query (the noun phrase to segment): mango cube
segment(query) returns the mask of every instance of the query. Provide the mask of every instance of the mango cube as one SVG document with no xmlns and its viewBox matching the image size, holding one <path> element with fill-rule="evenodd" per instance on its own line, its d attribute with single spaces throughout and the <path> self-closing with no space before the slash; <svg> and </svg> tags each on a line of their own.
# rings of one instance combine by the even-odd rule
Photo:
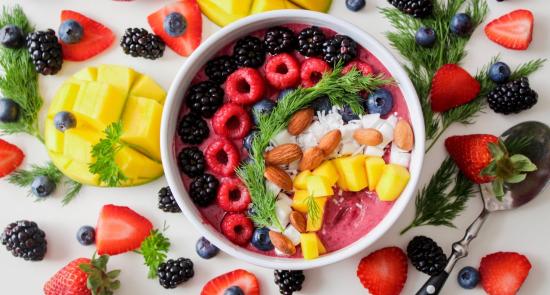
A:
<svg viewBox="0 0 550 295">
<path fill-rule="evenodd" d="M 48 153 L 53 164 L 57 167 L 61 169 L 65 169 L 71 164 L 72 160 L 66 157 L 62 154 L 55 153 L 50 151 Z"/>
<path fill-rule="evenodd" d="M 259 13 L 272 10 L 285 9 L 286 9 L 286 5 L 285 0 L 255 0 L 252 6 L 251 10 L 251 14 Z"/>
<path fill-rule="evenodd" d="M 357 156 L 344 157 L 338 158 L 333 161 L 341 178 L 345 179 L 346 190 L 356 192 L 362 190 L 368 186 L 368 181 L 366 173 L 365 164 L 365 155 L 355 155 Z"/>
<path fill-rule="evenodd" d="M 163 174 L 163 169 L 161 164 L 150 159 L 144 155 L 133 149 L 129 147 L 125 146 L 116 154 L 115 161 L 118 167 L 121 169 L 125 176 L 131 179 L 143 178 L 148 179 L 155 179 L 159 177 Z"/>
<path fill-rule="evenodd" d="M 384 160 L 380 157 L 368 157 L 365 161 L 368 180 L 369 190 L 374 191 L 378 183 L 383 172 L 384 168 L 386 164 Z"/>
<path fill-rule="evenodd" d="M 385 167 L 381 177 L 376 187 L 376 191 L 380 200 L 385 201 L 393 201 L 397 199 L 406 186 L 410 178 L 409 171 L 405 168 L 401 166 L 393 164 L 389 164 L 385 166 Z"/>
<path fill-rule="evenodd" d="M 291 205 L 293 209 L 302 213 L 307 213 L 308 209 L 307 200 L 309 196 L 307 191 L 305 190 L 295 190 Z M 319 198 L 314 198 L 315 201 L 320 208 L 324 208 L 325 205 L 327 200 L 327 197 L 317 197 Z"/>
<path fill-rule="evenodd" d="M 80 85 L 72 82 L 67 82 L 62 85 L 55 95 L 49 109 L 47 114 L 48 118 L 53 118 L 58 112 L 63 111 L 71 111 L 75 102 L 77 96 L 79 92 Z"/>
<path fill-rule="evenodd" d="M 319 254 L 322 254 L 320 255 L 327 253 L 326 247 L 323 244 L 320 238 L 318 237 L 320 236 L 317 236 L 318 246 Z"/>
<path fill-rule="evenodd" d="M 286 9 L 301 9 L 301 7 L 295 4 L 288 0 L 285 0 L 285 3 Z"/>
<path fill-rule="evenodd" d="M 74 78 L 78 80 L 89 81 L 95 81 L 97 78 L 97 68 L 93 67 L 87 67 L 77 72 L 73 77 Z"/>
<path fill-rule="evenodd" d="M 156 101 L 151 99 L 131 96 L 129 97 L 124 111 L 122 117 L 123 131 L 121 139 L 151 157 L 155 160 L 160 161 L 161 157 L 160 152 L 160 129 L 162 113 L 162 106 Z"/>
<path fill-rule="evenodd" d="M 315 218 L 309 215 L 307 217 L 307 231 L 310 232 L 314 232 L 318 231 L 322 228 L 324 216 L 325 209 L 324 205 L 327 203 L 325 202 L 324 201 L 323 206 L 319 206 L 319 213 L 317 217 Z"/>
<path fill-rule="evenodd" d="M 338 172 L 332 161 L 325 161 L 318 167 L 314 170 L 313 170 L 312 174 L 324 177 L 329 183 L 332 186 L 337 183 L 339 176 Z"/>
<path fill-rule="evenodd" d="M 99 185 L 99 174 L 93 174 L 89 172 L 89 165 L 90 164 L 76 161 L 71 161 L 65 169 L 64 173 L 67 175 L 71 175 L 71 177 L 78 182 L 88 184 Z"/>
<path fill-rule="evenodd" d="M 248 15 L 249 14 L 249 10 L 252 4 L 252 0 L 196 0 L 202 12 L 213 22 L 220 26 L 224 26 L 230 23 Z"/>
<path fill-rule="evenodd" d="M 293 183 L 294 188 L 302 190 L 304 190 L 307 188 L 307 184 L 306 180 L 308 176 L 312 175 L 311 171 L 307 170 L 303 170 L 305 171 L 302 171 L 294 178 Z"/>
<path fill-rule="evenodd" d="M 109 84 L 94 82 L 85 82 L 80 88 L 73 109 L 78 119 L 82 119 L 99 131 L 103 131 L 107 126 L 114 122 L 119 120 L 120 116 L 125 104 L 126 100 L 125 94 L 124 94 Z"/>
<path fill-rule="evenodd" d="M 87 165 L 93 162 L 94 160 L 91 154 L 92 148 L 95 144 L 99 142 L 100 138 L 99 133 L 93 131 L 93 130 L 85 128 L 76 128 L 65 131 L 64 136 L 64 152 L 65 156 L 73 160 Z"/>
<path fill-rule="evenodd" d="M 56 129 L 53 120 L 47 118 L 45 129 L 45 144 L 49 151 L 56 153 L 63 154 L 64 148 L 64 133 Z"/>
<path fill-rule="evenodd" d="M 152 79 L 149 76 L 143 75 L 137 79 L 132 88 L 130 92 L 130 96 L 135 96 L 149 98 L 155 100 L 161 104 L 163 104 L 166 97 L 166 93 L 163 88 L 159 85 Z"/>
<path fill-rule="evenodd" d="M 309 260 L 319 257 L 319 246 L 318 239 L 316 233 L 302 233 L 301 236 L 301 246 L 303 257 L 304 259 Z"/>
<path fill-rule="evenodd" d="M 127 67 L 122 66 L 110 65 L 101 65 L 97 71 L 97 81 L 107 83 L 112 85 L 122 93 L 122 95 L 126 96 L 135 80 L 139 74 L 132 69 Z"/>
<path fill-rule="evenodd" d="M 323 176 L 315 175 L 311 175 L 306 177 L 306 183 L 308 195 L 312 195 L 314 197 L 323 197 L 335 195 L 329 180 L 325 179 Z"/>
<path fill-rule="evenodd" d="M 290 1 L 303 8 L 308 10 L 312 10 L 320 12 L 328 12 L 330 8 L 332 1 L 333 0 L 317 0 L 313 1 L 309 0 L 290 0 Z"/>
</svg>

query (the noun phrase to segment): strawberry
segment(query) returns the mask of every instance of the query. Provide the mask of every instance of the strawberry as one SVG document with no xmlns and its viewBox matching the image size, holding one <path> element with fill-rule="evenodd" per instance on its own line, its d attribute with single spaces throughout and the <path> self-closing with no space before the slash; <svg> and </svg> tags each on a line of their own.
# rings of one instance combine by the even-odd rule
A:
<svg viewBox="0 0 550 295">
<path fill-rule="evenodd" d="M 399 247 L 388 247 L 376 251 L 363 258 L 358 265 L 357 276 L 365 288 L 367 288 L 372 295 L 399 295 L 407 279 L 407 258 L 404 252 Z"/>
<path fill-rule="evenodd" d="M 482 134 L 472 134 L 474 135 L 453 136 L 446 139 L 445 144 L 447 151 L 465 176 L 472 181 L 479 184 L 492 181 L 495 177 L 485 176 L 481 176 L 481 171 L 492 162 L 493 158 L 488 145 L 490 143 L 497 143 L 499 139 L 495 136 Z"/>
<path fill-rule="evenodd" d="M 109 47 L 115 41 L 115 35 L 110 29 L 99 23 L 77 12 L 69 10 L 63 10 L 61 13 L 61 22 L 69 20 L 73 20 L 77 22 L 82 26 L 84 33 L 83 37 L 78 43 L 68 44 L 61 41 L 60 42 L 62 46 L 63 58 L 70 61 L 84 61 L 100 53 Z"/>
<path fill-rule="evenodd" d="M 432 81 L 431 96 L 431 104 L 433 112 L 444 112 L 461 105 L 468 103 L 476 97 L 480 91 L 480 83 L 466 71 L 456 64 L 446 64 L 439 69 L 434 76 Z"/>
<path fill-rule="evenodd" d="M 479 269 L 483 289 L 490 295 L 512 295 L 516 294 L 526 279 L 531 268 L 531 264 L 526 256 L 513 252 L 498 252 L 486 256 L 482 258 Z"/>
<path fill-rule="evenodd" d="M 254 274 L 242 269 L 238 269 L 231 272 L 226 273 L 215 278 L 210 281 L 204 286 L 202 290 L 201 295 L 223 295 L 228 288 L 233 286 L 237 286 L 243 291 L 244 295 L 260 295 L 260 287 L 257 279 Z"/>
<path fill-rule="evenodd" d="M 0 178 L 10 174 L 20 166 L 25 156 L 23 152 L 16 146 L 5 141 L 0 138 Z"/>
<path fill-rule="evenodd" d="M 160 36 L 161 39 L 173 50 L 181 56 L 188 56 L 200 45 L 202 36 L 202 18 L 200 10 L 196 0 L 181 0 L 166 6 L 148 16 L 148 22 L 155 34 Z M 165 18 L 172 13 L 180 14 L 183 18 L 186 26 L 182 34 L 177 36 L 172 36 L 165 28 Z"/>
<path fill-rule="evenodd" d="M 534 21 L 534 17 L 531 11 L 522 9 L 520 9 L 511 12 L 511 13 L 504 15 L 490 22 L 485 28 L 485 32 L 488 38 L 494 42 L 506 48 L 517 50 L 526 50 L 529 46 L 532 40 Z"/>
<path fill-rule="evenodd" d="M 101 210 L 96 229 L 96 244 L 98 254 L 103 254 L 114 255 L 137 249 L 141 246 L 142 241 L 148 237 L 154 227 L 149 220 L 127 207 L 112 205 L 105 205 Z"/>
</svg>

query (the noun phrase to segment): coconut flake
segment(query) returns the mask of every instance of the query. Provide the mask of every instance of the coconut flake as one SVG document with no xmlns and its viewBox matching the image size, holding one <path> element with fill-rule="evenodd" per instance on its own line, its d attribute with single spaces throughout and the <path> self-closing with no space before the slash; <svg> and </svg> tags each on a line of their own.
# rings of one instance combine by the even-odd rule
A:
<svg viewBox="0 0 550 295">
<path fill-rule="evenodd" d="M 399 165 L 404 167 L 408 167 L 410 163 L 411 154 L 400 149 L 394 145 L 392 145 L 390 153 L 390 163 L 393 164 Z"/>
<path fill-rule="evenodd" d="M 380 148 L 377 146 L 367 146 L 365 149 L 364 154 L 368 156 L 372 156 L 381 157 L 384 155 L 384 150 Z"/>
<path fill-rule="evenodd" d="M 381 123 L 376 129 L 381 132 L 383 136 L 383 140 L 381 144 L 379 146 L 385 147 L 387 145 L 392 141 L 393 141 L 393 133 L 394 129 L 393 126 L 385 121 L 381 121 Z"/>
<path fill-rule="evenodd" d="M 297 142 L 303 150 L 306 150 L 312 147 L 313 147 L 317 146 L 318 142 L 318 141 L 315 136 L 311 133 L 310 132 L 307 132 L 303 133 L 297 137 Z"/>
<path fill-rule="evenodd" d="M 296 137 L 290 134 L 287 129 L 284 129 L 275 136 L 274 137 L 271 141 L 274 146 L 291 143 L 294 144 L 296 143 Z"/>
<path fill-rule="evenodd" d="M 361 120 L 362 129 L 363 128 L 374 128 L 377 126 L 378 126 L 380 119 L 380 114 L 376 113 L 378 114 L 367 114 L 362 116 L 360 120 Z"/>
<path fill-rule="evenodd" d="M 299 245 L 301 242 L 301 235 L 299 231 L 292 225 L 290 223 L 283 232 L 283 236 L 284 234 L 293 244 L 295 246 Z"/>
</svg>

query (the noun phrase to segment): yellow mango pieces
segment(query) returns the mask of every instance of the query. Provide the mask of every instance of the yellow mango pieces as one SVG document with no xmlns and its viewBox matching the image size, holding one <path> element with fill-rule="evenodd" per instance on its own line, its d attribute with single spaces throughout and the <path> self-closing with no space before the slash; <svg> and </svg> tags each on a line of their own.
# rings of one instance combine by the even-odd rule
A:
<svg viewBox="0 0 550 295">
<path fill-rule="evenodd" d="M 406 186 L 410 178 L 409 171 L 405 168 L 401 166 L 392 164 L 385 165 L 385 167 L 381 177 L 376 187 L 376 191 L 380 200 L 385 201 L 393 201 L 398 198 Z"/>
</svg>

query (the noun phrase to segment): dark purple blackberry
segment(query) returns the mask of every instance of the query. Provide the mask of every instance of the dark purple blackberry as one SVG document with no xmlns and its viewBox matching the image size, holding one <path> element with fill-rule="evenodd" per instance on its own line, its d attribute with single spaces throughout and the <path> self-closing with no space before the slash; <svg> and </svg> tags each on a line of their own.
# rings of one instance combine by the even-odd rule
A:
<svg viewBox="0 0 550 295">
<path fill-rule="evenodd" d="M 45 233 L 38 226 L 35 222 L 24 220 L 18 221 L 8 225 L 0 236 L 1 243 L 6 246 L 6 249 L 12 253 L 16 257 L 20 257 L 26 260 L 35 261 L 39 261 L 43 259 L 47 250 L 47 242 L 45 238 Z"/>
<path fill-rule="evenodd" d="M 436 242 L 429 238 L 424 236 L 415 236 L 409 243 L 407 247 L 407 255 L 416 269 L 429 275 L 437 275 L 443 270 L 447 262 L 447 258 L 442 249 L 438 246 Z"/>
<path fill-rule="evenodd" d="M 186 282 L 194 276 L 194 267 L 193 262 L 189 259 L 184 258 L 180 258 L 176 260 L 170 259 L 162 263 L 158 266 L 157 271 L 158 276 L 160 285 L 166 289 L 173 289 L 182 283 Z"/>
<path fill-rule="evenodd" d="M 54 30 L 49 29 L 45 31 L 37 31 L 32 33 L 27 36 L 26 42 L 29 54 L 37 72 L 43 75 L 55 75 L 61 69 L 63 61 L 62 49 Z"/>
<path fill-rule="evenodd" d="M 181 150 L 178 156 L 178 165 L 181 171 L 191 178 L 199 176 L 204 174 L 205 167 L 206 163 L 205 160 L 204 155 L 200 149 L 194 146 L 190 147 L 187 147 Z"/>
<path fill-rule="evenodd" d="M 287 28 L 278 26 L 268 29 L 264 37 L 264 44 L 266 51 L 273 55 L 285 52 L 291 52 L 294 48 L 296 44 L 296 38 L 293 31 Z"/>
<path fill-rule="evenodd" d="M 150 33 L 146 30 L 142 28 L 127 28 L 122 38 L 120 44 L 125 54 L 130 55 L 133 57 L 141 57 L 153 60 L 162 57 L 165 49 L 165 44 L 162 39 L 158 36 L 154 34 Z"/>
<path fill-rule="evenodd" d="M 355 58 L 358 53 L 357 43 L 349 37 L 344 35 L 335 35 L 334 37 L 324 42 L 322 51 L 323 59 L 328 63 L 334 67 L 339 61 L 342 61 L 344 65 Z"/>
<path fill-rule="evenodd" d="M 158 208 L 165 212 L 172 213 L 176 213 L 181 212 L 181 210 L 174 197 L 169 186 L 160 189 L 158 193 Z"/>
<path fill-rule="evenodd" d="M 295 292 L 302 290 L 302 285 L 305 280 L 305 276 L 302 270 L 297 270 L 293 271 L 289 270 L 274 270 L 274 278 L 275 284 L 279 285 L 280 295 L 291 295 Z"/>
<path fill-rule="evenodd" d="M 502 84 L 496 86 L 487 96 L 488 103 L 491 109 L 497 113 L 509 114 L 516 113 L 529 109 L 537 103 L 539 94 L 530 88 L 529 82 L 527 77 L 522 77 L 522 78 Z"/>
<path fill-rule="evenodd" d="M 189 144 L 201 144 L 209 135 L 210 131 L 207 122 L 199 116 L 193 113 L 189 113 L 182 118 L 179 123 L 177 132 L 183 142 Z"/>
<path fill-rule="evenodd" d="M 247 36 L 243 38 L 238 40 L 235 45 L 233 51 L 233 56 L 237 65 L 240 67 L 245 67 L 258 68 L 264 63 L 265 59 L 265 50 L 262 42 L 259 38 L 252 36 Z"/>
<path fill-rule="evenodd" d="M 224 83 L 228 76 L 236 70 L 237 66 L 233 58 L 227 55 L 223 55 L 215 58 L 207 62 L 205 69 L 205 73 L 209 78 L 210 80 L 219 84 Z"/>
<path fill-rule="evenodd" d="M 217 192 L 219 187 L 219 182 L 217 178 L 210 174 L 206 173 L 198 177 L 193 180 L 190 186 L 189 193 L 194 203 L 200 207 L 205 207 L 211 204 L 215 200 Z"/>
<path fill-rule="evenodd" d="M 327 38 L 319 27 L 313 26 L 308 28 L 304 29 L 299 33 L 297 38 L 298 42 L 298 50 L 302 55 L 310 57 L 313 56 L 320 56 L 322 53 L 323 44 Z"/>
<path fill-rule="evenodd" d="M 186 103 L 189 108 L 194 112 L 206 118 L 211 118 L 223 103 L 224 95 L 223 89 L 216 84 L 210 81 L 204 81 L 196 84 L 190 87 L 187 94 L 186 99 Z"/>
<path fill-rule="evenodd" d="M 422 18 L 427 17 L 431 15 L 433 10 L 433 5 L 432 0 L 388 0 L 389 3 L 401 11 L 406 14 L 412 15 L 414 17 L 418 18 Z"/>
</svg>

